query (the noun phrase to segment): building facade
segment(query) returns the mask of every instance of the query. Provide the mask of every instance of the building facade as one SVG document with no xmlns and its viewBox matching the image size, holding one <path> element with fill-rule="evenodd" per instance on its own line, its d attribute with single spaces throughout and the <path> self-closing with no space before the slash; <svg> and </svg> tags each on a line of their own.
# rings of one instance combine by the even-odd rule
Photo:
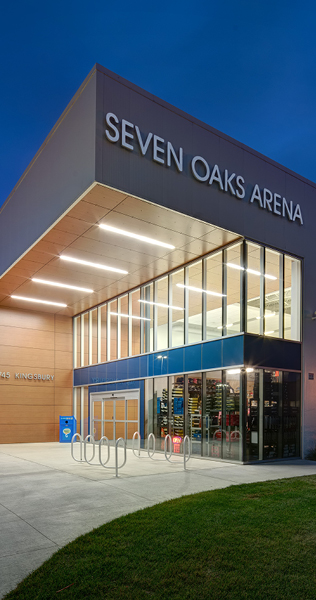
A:
<svg viewBox="0 0 316 600">
<path fill-rule="evenodd" d="M 313 264 L 313 225 L 316 185 L 104 69 L 95 65 L 0 211 L 0 326 L 1 330 L 0 421 L 0 442 L 58 440 L 58 415 L 74 413 L 81 434 L 130 439 L 137 429 L 143 438 L 153 432 L 160 448 L 169 432 L 176 452 L 185 434 L 190 436 L 194 455 L 246 462 L 302 456 L 314 444 L 316 427 L 314 323 L 315 278 Z"/>
</svg>

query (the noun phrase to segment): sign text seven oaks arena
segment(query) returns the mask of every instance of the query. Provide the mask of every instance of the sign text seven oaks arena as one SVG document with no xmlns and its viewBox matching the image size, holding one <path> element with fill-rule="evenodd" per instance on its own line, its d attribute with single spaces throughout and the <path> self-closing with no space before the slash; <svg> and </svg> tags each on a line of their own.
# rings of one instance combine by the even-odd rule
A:
<svg viewBox="0 0 316 600">
<path fill-rule="evenodd" d="M 143 135 L 138 126 L 124 119 L 120 122 L 117 116 L 113 113 L 108 112 L 105 118 L 107 127 L 105 133 L 107 140 L 112 143 L 120 142 L 122 147 L 133 152 L 136 146 L 143 157 L 150 153 L 153 161 L 169 168 L 173 163 L 181 174 L 184 168 L 184 155 L 183 148 L 175 149 L 171 142 L 167 141 L 151 132 Z M 196 180 L 207 185 L 217 185 L 219 189 L 225 193 L 229 193 L 239 199 L 245 198 L 245 181 L 243 177 L 227 170 L 221 171 L 216 163 L 212 168 L 204 157 L 196 155 L 190 161 L 190 172 Z M 274 214 L 288 219 L 293 222 L 297 221 L 303 226 L 303 219 L 300 205 L 287 200 L 279 194 L 271 191 L 266 188 L 260 189 L 259 184 L 254 184 L 249 199 L 250 204 L 257 202 L 260 207 Z"/>
</svg>

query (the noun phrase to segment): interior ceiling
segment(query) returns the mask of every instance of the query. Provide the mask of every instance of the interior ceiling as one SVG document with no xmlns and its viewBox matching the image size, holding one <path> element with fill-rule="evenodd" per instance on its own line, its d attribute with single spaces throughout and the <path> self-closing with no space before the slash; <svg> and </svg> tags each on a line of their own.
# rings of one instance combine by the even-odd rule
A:
<svg viewBox="0 0 316 600">
<path fill-rule="evenodd" d="M 152 279 L 218 248 L 240 238 L 240 236 L 193 218 L 113 190 L 97 183 L 59 222 L 0 279 L 0 306 L 13 307 L 30 310 L 44 311 L 72 316 Z M 103 223 L 141 235 L 147 236 L 175 246 L 174 251 L 100 229 L 98 223 Z M 65 262 L 59 258 L 62 253 L 79 259 L 103 264 L 128 271 L 128 275 L 101 270 L 78 264 Z M 32 277 L 93 289 L 93 293 L 58 288 L 33 282 Z M 10 298 L 12 294 L 67 304 L 67 308 L 56 307 L 43 304 L 38 304 Z"/>
</svg>

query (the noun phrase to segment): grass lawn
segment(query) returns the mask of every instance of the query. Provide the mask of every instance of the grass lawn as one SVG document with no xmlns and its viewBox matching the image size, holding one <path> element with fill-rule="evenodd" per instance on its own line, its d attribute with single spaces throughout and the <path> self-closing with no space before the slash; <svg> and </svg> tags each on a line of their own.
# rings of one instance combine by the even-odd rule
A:
<svg viewBox="0 0 316 600">
<path fill-rule="evenodd" d="M 196 494 L 160 504 L 117 519 L 77 539 L 59 551 L 19 585 L 6 599 L 35 600 L 75 598 L 82 600 L 167 599 L 232 600 L 255 599 L 316 600 L 316 475 L 263 483 L 235 486 L 220 490 Z"/>
</svg>

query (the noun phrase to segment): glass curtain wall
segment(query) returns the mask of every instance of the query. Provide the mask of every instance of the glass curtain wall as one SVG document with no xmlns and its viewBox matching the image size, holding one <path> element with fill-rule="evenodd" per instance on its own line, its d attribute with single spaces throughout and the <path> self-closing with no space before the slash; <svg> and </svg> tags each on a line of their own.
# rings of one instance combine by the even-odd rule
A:
<svg viewBox="0 0 316 600">
<path fill-rule="evenodd" d="M 74 321 L 74 364 L 75 368 L 184 345 L 219 338 L 223 336 L 237 334 L 243 330 L 253 334 L 299 341 L 301 337 L 301 261 L 289 256 L 253 243 L 244 241 L 215 252 L 140 287 L 76 317 Z"/>
<path fill-rule="evenodd" d="M 156 438 L 156 449 L 163 451 L 165 436 L 171 435 L 174 453 L 182 452 L 181 445 L 186 434 L 190 437 L 192 455 L 228 460 L 249 462 L 263 460 L 300 457 L 300 390 L 301 378 L 300 373 L 285 371 L 273 371 L 261 369 L 232 369 L 198 373 L 182 374 L 166 377 L 159 377 L 147 380 L 145 384 L 145 436 L 152 431 Z"/>
</svg>

